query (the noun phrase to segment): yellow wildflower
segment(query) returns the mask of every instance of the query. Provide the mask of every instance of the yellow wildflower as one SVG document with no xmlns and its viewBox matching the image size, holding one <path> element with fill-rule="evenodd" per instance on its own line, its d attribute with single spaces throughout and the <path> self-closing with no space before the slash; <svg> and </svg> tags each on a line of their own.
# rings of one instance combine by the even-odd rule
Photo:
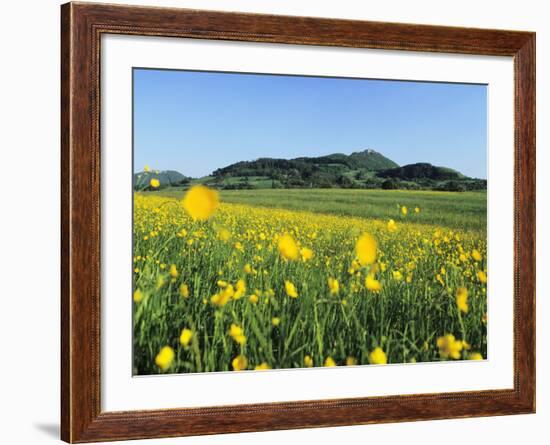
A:
<svg viewBox="0 0 550 445">
<path fill-rule="evenodd" d="M 476 249 L 474 249 L 471 254 L 472 258 L 476 261 L 481 261 L 482 257 L 481 253 Z"/>
<path fill-rule="evenodd" d="M 337 294 L 339 291 L 339 284 L 338 280 L 331 277 L 329 278 L 328 279 L 328 283 L 329 289 L 331 294 Z"/>
<path fill-rule="evenodd" d="M 177 278 L 178 274 L 176 265 L 172 264 L 170 267 L 169 272 L 170 276 L 173 278 Z"/>
<path fill-rule="evenodd" d="M 394 220 L 392 219 L 390 219 L 387 224 L 387 228 L 389 232 L 395 232 L 397 230 L 397 226 Z"/>
<path fill-rule="evenodd" d="M 138 289 L 136 289 L 133 295 L 133 299 L 135 303 L 139 303 L 142 301 L 143 297 L 143 293 Z"/>
<path fill-rule="evenodd" d="M 420 213 L 420 208 L 419 207 L 415 207 L 414 211 L 416 212 L 414 213 Z"/>
<path fill-rule="evenodd" d="M 381 283 L 377 280 L 370 274 L 368 274 L 365 280 L 365 285 L 367 289 L 373 292 L 379 292 L 381 289 Z"/>
<path fill-rule="evenodd" d="M 181 331 L 180 338 L 180 342 L 184 347 L 188 346 L 193 336 L 193 334 L 192 330 L 186 328 Z"/>
<path fill-rule="evenodd" d="M 398 270 L 396 271 L 392 271 L 392 275 L 395 280 L 397 281 L 401 281 L 403 278 L 403 277 L 402 273 Z"/>
<path fill-rule="evenodd" d="M 298 294 L 295 285 L 290 281 L 286 280 L 285 283 L 285 290 L 288 296 L 292 298 L 297 298 L 298 296 Z"/>
<path fill-rule="evenodd" d="M 280 318 L 278 317 L 273 317 L 272 320 L 272 325 L 276 327 L 277 326 L 280 324 Z"/>
<path fill-rule="evenodd" d="M 156 364 L 162 371 L 166 371 L 171 365 L 175 357 L 175 353 L 173 349 L 169 346 L 164 346 L 157 355 L 155 359 Z"/>
<path fill-rule="evenodd" d="M 267 370 L 271 369 L 271 367 L 268 363 L 264 362 L 263 362 L 260 364 L 255 366 L 254 370 Z"/>
<path fill-rule="evenodd" d="M 369 355 L 369 362 L 372 364 L 387 364 L 387 357 L 385 353 L 382 349 L 381 347 L 376 347 Z"/>
<path fill-rule="evenodd" d="M 468 311 L 468 291 L 465 287 L 461 287 L 457 289 L 456 296 L 456 303 L 459 310 L 465 313 L 469 312 Z"/>
<path fill-rule="evenodd" d="M 364 266 L 374 263 L 376 259 L 377 247 L 377 243 L 375 239 L 369 234 L 365 232 L 357 241 L 356 246 L 356 250 L 357 258 L 360 264 Z"/>
<path fill-rule="evenodd" d="M 329 356 L 328 356 L 325 361 L 324 364 L 325 367 L 333 367 L 337 366 L 337 365 L 333 358 Z"/>
<path fill-rule="evenodd" d="M 482 283 L 487 283 L 487 276 L 485 272 L 480 270 L 481 271 L 478 271 L 476 275 L 477 275 L 478 280 Z"/>
<path fill-rule="evenodd" d="M 439 349 L 439 353 L 442 358 L 447 359 L 447 358 L 458 359 L 460 358 L 463 347 L 463 342 L 455 339 L 454 335 L 450 334 L 445 334 L 447 335 L 437 338 L 437 345 Z"/>
<path fill-rule="evenodd" d="M 233 286 L 230 284 L 218 293 L 212 296 L 211 299 L 211 303 L 217 306 L 221 307 L 225 306 L 233 296 L 235 292 Z"/>
<path fill-rule="evenodd" d="M 189 296 L 189 289 L 187 284 L 181 284 L 179 289 L 180 295 L 180 296 L 184 298 L 188 298 Z"/>
<path fill-rule="evenodd" d="M 254 294 L 253 294 L 249 296 L 249 300 L 252 304 L 256 304 L 257 303 L 259 299 L 258 295 Z"/>
<path fill-rule="evenodd" d="M 279 238 L 278 245 L 278 250 L 280 254 L 284 259 L 289 260 L 297 260 L 299 252 L 298 251 L 298 245 L 290 235 L 286 234 Z"/>
<path fill-rule="evenodd" d="M 248 263 L 246 263 L 243 269 L 246 274 L 251 274 L 253 270 L 252 269 L 251 265 Z"/>
<path fill-rule="evenodd" d="M 313 251 L 310 249 L 305 247 L 300 250 L 300 254 L 303 262 L 305 262 L 309 260 L 313 257 Z"/>
<path fill-rule="evenodd" d="M 313 360 L 311 356 L 307 355 L 304 358 L 304 365 L 307 367 L 313 367 Z"/>
<path fill-rule="evenodd" d="M 203 185 L 195 185 L 188 190 L 183 199 L 182 204 L 186 212 L 190 215 L 193 220 L 200 221 L 207 220 L 216 210 L 219 204 L 219 199 L 218 192 Z"/>
<path fill-rule="evenodd" d="M 244 280 L 243 279 L 239 279 L 236 284 L 235 287 L 235 291 L 232 297 L 235 301 L 239 299 L 245 294 L 246 290 L 246 284 Z"/>
<path fill-rule="evenodd" d="M 234 371 L 241 371 L 246 369 L 248 365 L 248 361 L 246 357 L 243 355 L 237 355 L 232 361 L 232 366 Z"/>
<path fill-rule="evenodd" d="M 246 342 L 246 337 L 244 334 L 244 330 L 239 326 L 233 323 L 230 328 L 229 333 L 229 334 L 237 344 L 244 345 Z"/>
<path fill-rule="evenodd" d="M 406 206 L 402 206 L 401 208 L 401 212 L 403 215 L 407 215 L 408 211 L 407 207 Z"/>
<path fill-rule="evenodd" d="M 160 185 L 160 181 L 158 179 L 154 178 L 153 177 L 150 181 L 150 186 L 154 188 L 158 188 Z"/>
<path fill-rule="evenodd" d="M 351 356 L 348 356 L 346 359 L 346 365 L 349 366 L 353 366 L 357 365 L 358 362 L 356 358 Z"/>
<path fill-rule="evenodd" d="M 150 170 L 149 164 L 148 166 L 147 163 L 144 167 L 144 172 L 149 172 Z"/>
<path fill-rule="evenodd" d="M 468 355 L 468 359 L 471 360 L 483 360 L 483 357 L 481 353 L 477 352 L 472 352 Z"/>
</svg>

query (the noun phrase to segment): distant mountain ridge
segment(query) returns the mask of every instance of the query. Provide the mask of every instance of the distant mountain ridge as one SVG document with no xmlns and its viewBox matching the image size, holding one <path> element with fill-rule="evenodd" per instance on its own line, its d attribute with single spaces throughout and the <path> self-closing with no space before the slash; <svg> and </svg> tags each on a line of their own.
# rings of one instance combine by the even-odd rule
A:
<svg viewBox="0 0 550 445">
<path fill-rule="evenodd" d="M 453 169 L 422 162 L 402 166 L 371 148 L 349 154 L 337 153 L 315 157 L 300 157 L 291 159 L 277 158 L 260 158 L 249 161 L 240 161 L 214 170 L 210 176 L 194 179 L 187 177 L 176 171 L 152 172 L 141 172 L 134 175 L 135 190 L 146 189 L 153 177 L 159 179 L 161 188 L 168 186 L 184 186 L 200 183 L 220 189 L 297 188 L 413 189 L 458 191 L 487 189 L 487 180 L 470 178 Z"/>
</svg>

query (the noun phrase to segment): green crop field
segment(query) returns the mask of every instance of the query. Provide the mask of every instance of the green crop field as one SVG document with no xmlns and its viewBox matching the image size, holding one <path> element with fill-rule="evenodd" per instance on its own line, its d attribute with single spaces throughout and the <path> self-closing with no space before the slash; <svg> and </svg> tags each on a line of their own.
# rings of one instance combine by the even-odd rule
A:
<svg viewBox="0 0 550 445">
<path fill-rule="evenodd" d="M 487 195 L 485 191 L 455 193 L 457 192 L 388 190 L 305 189 L 262 189 L 258 190 L 229 190 L 221 192 L 221 198 L 223 202 L 273 208 L 278 208 L 374 219 L 402 218 L 399 209 L 405 205 L 412 213 L 417 206 L 421 212 L 412 218 L 403 218 L 404 223 L 412 222 L 426 224 L 433 224 L 463 230 L 477 230 L 486 231 L 486 209 Z M 166 189 L 156 193 L 163 196 L 181 198 L 185 192 L 177 189 Z"/>
<path fill-rule="evenodd" d="M 487 253 L 486 230 L 486 192 L 444 192 L 322 189 L 276 189 L 223 191 L 219 193 L 194 188 L 187 192 L 175 189 L 134 194 L 134 374 L 217 371 L 399 363 L 485 358 L 487 353 L 486 314 Z"/>
</svg>

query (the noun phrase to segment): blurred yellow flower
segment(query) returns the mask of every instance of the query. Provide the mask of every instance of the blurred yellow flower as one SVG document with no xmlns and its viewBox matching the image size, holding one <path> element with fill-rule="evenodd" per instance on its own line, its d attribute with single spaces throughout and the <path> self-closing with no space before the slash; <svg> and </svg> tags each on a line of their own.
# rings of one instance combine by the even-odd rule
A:
<svg viewBox="0 0 550 445">
<path fill-rule="evenodd" d="M 482 257 L 481 253 L 476 249 L 474 249 L 471 254 L 472 258 L 476 261 L 481 261 Z"/>
<path fill-rule="evenodd" d="M 234 371 L 241 371 L 246 369 L 248 365 L 248 361 L 246 357 L 243 355 L 237 355 L 232 361 L 232 366 Z"/>
<path fill-rule="evenodd" d="M 240 299 L 245 294 L 246 290 L 246 284 L 244 280 L 243 279 L 239 279 L 236 284 L 235 287 L 235 291 L 232 297 L 235 301 L 236 300 Z"/>
<path fill-rule="evenodd" d="M 408 211 L 407 207 L 406 206 L 402 206 L 401 208 L 401 212 L 403 215 L 407 215 Z"/>
<path fill-rule="evenodd" d="M 260 364 L 255 366 L 254 370 L 267 370 L 271 369 L 271 367 L 268 363 L 264 362 L 263 362 Z"/>
<path fill-rule="evenodd" d="M 218 229 L 217 234 L 218 239 L 219 239 L 225 242 L 229 241 L 229 240 L 231 237 L 231 233 L 227 228 L 223 227 L 222 227 Z"/>
<path fill-rule="evenodd" d="M 304 358 L 304 365 L 307 367 L 313 367 L 313 360 L 311 356 L 307 355 Z"/>
<path fill-rule="evenodd" d="M 471 360 L 483 360 L 483 357 L 481 353 L 477 352 L 472 352 L 468 355 L 468 359 Z"/>
<path fill-rule="evenodd" d="M 487 276 L 485 272 L 480 270 L 481 271 L 478 271 L 476 275 L 477 275 L 478 280 L 482 283 L 487 283 Z"/>
<path fill-rule="evenodd" d="M 192 330 L 186 328 L 181 331 L 180 338 L 180 342 L 184 347 L 188 346 L 193 336 L 193 334 Z"/>
<path fill-rule="evenodd" d="M 378 347 L 376 347 L 369 355 L 369 362 L 372 364 L 387 364 L 387 357 L 385 353 L 382 348 Z"/>
<path fill-rule="evenodd" d="M 356 358 L 351 356 L 348 356 L 346 359 L 346 365 L 349 366 L 353 366 L 357 365 L 358 362 Z"/>
<path fill-rule="evenodd" d="M 468 311 L 468 291 L 465 287 L 461 287 L 457 289 L 456 296 L 456 303 L 459 310 L 465 313 L 469 312 Z"/>
<path fill-rule="evenodd" d="M 442 358 L 447 359 L 447 358 L 458 359 L 460 358 L 463 347 L 463 342 L 455 339 L 454 335 L 450 334 L 445 334 L 447 335 L 437 338 L 437 345 L 439 349 L 439 353 Z"/>
<path fill-rule="evenodd" d="M 375 239 L 369 234 L 365 233 L 357 240 L 356 245 L 356 252 L 357 258 L 360 264 L 364 266 L 374 263 L 376 259 L 377 247 L 377 243 Z"/>
<path fill-rule="evenodd" d="M 218 192 L 203 185 L 195 185 L 188 190 L 183 199 L 182 203 L 183 207 L 193 220 L 200 221 L 207 220 L 216 210 L 219 204 L 219 199 Z"/>
<path fill-rule="evenodd" d="M 178 274 L 176 265 L 172 264 L 170 267 L 169 271 L 169 275 L 173 278 L 177 278 Z"/>
<path fill-rule="evenodd" d="M 310 249 L 305 247 L 300 250 L 300 254 L 303 262 L 304 261 L 305 262 L 309 260 L 313 257 L 313 251 Z"/>
<path fill-rule="evenodd" d="M 392 271 L 392 275 L 395 281 L 400 281 L 404 278 L 403 277 L 402 273 L 398 270 L 396 271 Z"/>
<path fill-rule="evenodd" d="M 144 167 L 144 172 L 149 172 L 150 170 L 149 164 L 148 166 L 147 163 Z"/>
<path fill-rule="evenodd" d="M 155 359 L 156 364 L 162 371 L 166 371 L 171 365 L 175 357 L 175 353 L 173 349 L 169 346 L 164 346 L 157 355 Z"/>
<path fill-rule="evenodd" d="M 189 296 L 189 289 L 187 284 L 181 284 L 179 289 L 180 295 L 180 296 L 184 298 L 188 298 Z"/>
<path fill-rule="evenodd" d="M 331 277 L 329 277 L 328 280 L 328 284 L 330 292 L 333 295 L 338 293 L 339 291 L 339 284 L 338 280 Z"/>
<path fill-rule="evenodd" d="M 160 181 L 158 179 L 154 178 L 153 177 L 150 181 L 150 186 L 154 188 L 158 188 L 160 185 Z"/>
<path fill-rule="evenodd" d="M 420 213 L 420 208 L 419 207 L 415 207 L 414 211 L 416 212 L 414 213 Z"/>
<path fill-rule="evenodd" d="M 143 297 L 143 293 L 138 289 L 136 289 L 133 295 L 133 299 L 135 303 L 139 303 L 142 301 Z"/>
<path fill-rule="evenodd" d="M 284 259 L 289 260 L 296 260 L 299 253 L 297 244 L 291 236 L 286 234 L 279 238 L 278 243 L 278 249 L 280 254 Z"/>
<path fill-rule="evenodd" d="M 246 342 L 246 337 L 244 334 L 244 330 L 239 326 L 233 323 L 230 328 L 229 333 L 229 334 L 237 344 L 244 345 Z"/>
<path fill-rule="evenodd" d="M 256 304 L 258 302 L 259 298 L 256 294 L 252 294 L 249 296 L 249 300 L 252 304 Z"/>
<path fill-rule="evenodd" d="M 272 325 L 276 327 L 277 326 L 280 324 L 280 318 L 278 317 L 273 317 L 272 320 Z"/>
<path fill-rule="evenodd" d="M 285 290 L 287 295 L 292 298 L 297 298 L 298 296 L 298 294 L 295 285 L 290 281 L 286 280 L 285 283 Z"/>
<path fill-rule="evenodd" d="M 215 305 L 221 307 L 225 306 L 234 295 L 234 290 L 233 285 L 229 284 L 219 292 L 211 297 L 211 303 Z"/>
<path fill-rule="evenodd" d="M 243 269 L 243 271 L 247 274 L 251 274 L 253 270 L 250 264 L 248 263 L 246 263 Z"/>
<path fill-rule="evenodd" d="M 333 367 L 337 366 L 337 365 L 333 358 L 329 356 L 328 356 L 325 361 L 324 364 L 325 367 Z"/>
<path fill-rule="evenodd" d="M 395 232 L 397 229 L 397 225 L 393 219 L 390 219 L 387 224 L 387 228 L 389 232 Z"/>
<path fill-rule="evenodd" d="M 365 285 L 367 289 L 373 292 L 379 292 L 381 289 L 381 283 L 377 280 L 370 274 L 369 273 L 365 279 Z"/>
</svg>

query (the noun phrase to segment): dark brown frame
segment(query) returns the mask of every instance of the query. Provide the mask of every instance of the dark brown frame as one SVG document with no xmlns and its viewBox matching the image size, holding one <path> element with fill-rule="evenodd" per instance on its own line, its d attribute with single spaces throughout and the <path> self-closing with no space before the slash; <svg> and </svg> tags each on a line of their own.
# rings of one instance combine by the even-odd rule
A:
<svg viewBox="0 0 550 445">
<path fill-rule="evenodd" d="M 61 438 L 69 443 L 314 427 L 527 413 L 535 413 L 535 33 L 523 32 L 282 16 L 82 3 L 68 3 L 61 6 L 61 203 L 61 291 Z M 514 288 L 514 389 L 499 390 L 273 403 L 219 407 L 120 412 L 102 412 L 100 406 L 100 150 L 100 36 L 105 33 L 298 44 L 508 56 L 514 57 L 515 81 L 515 217 Z"/>
</svg>

